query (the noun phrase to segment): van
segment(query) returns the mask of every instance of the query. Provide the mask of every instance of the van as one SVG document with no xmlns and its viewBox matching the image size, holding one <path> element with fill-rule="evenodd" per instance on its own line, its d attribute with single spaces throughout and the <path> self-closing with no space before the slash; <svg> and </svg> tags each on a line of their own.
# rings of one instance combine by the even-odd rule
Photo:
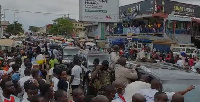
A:
<svg viewBox="0 0 200 102">
<path fill-rule="evenodd" d="M 172 51 L 174 55 L 180 55 L 182 51 L 183 52 L 184 52 L 188 55 L 190 55 L 196 50 L 198 49 L 194 47 L 175 47 L 171 49 L 173 50 Z"/>
</svg>

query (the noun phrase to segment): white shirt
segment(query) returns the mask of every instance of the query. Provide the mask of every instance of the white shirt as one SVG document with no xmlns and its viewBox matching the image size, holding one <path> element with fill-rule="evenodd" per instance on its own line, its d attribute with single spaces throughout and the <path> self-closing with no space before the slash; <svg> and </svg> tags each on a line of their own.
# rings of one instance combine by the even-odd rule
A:
<svg viewBox="0 0 200 102">
<path fill-rule="evenodd" d="M 110 102 L 124 102 L 119 98 L 115 99 Z"/>
<path fill-rule="evenodd" d="M 21 78 L 20 78 L 19 82 L 21 87 L 24 88 L 24 83 L 28 80 L 32 79 L 32 77 L 30 76 L 25 76 Z"/>
<path fill-rule="evenodd" d="M 145 97 L 147 101 L 145 102 L 154 102 L 154 95 L 159 91 L 155 89 L 142 89 L 137 93 L 139 93 Z M 171 102 L 172 98 L 172 96 L 176 93 L 172 92 L 165 92 L 168 97 L 168 98 L 170 101 L 168 102 Z"/>
<path fill-rule="evenodd" d="M 53 51 L 53 55 L 54 54 L 56 59 L 57 59 L 59 54 L 58 50 L 54 49 Z"/>
<path fill-rule="evenodd" d="M 23 99 L 27 99 L 28 97 L 27 93 L 25 92 L 24 91 Z"/>
<path fill-rule="evenodd" d="M 25 68 L 26 68 L 24 64 L 22 64 L 20 70 L 19 68 L 20 78 L 21 78 L 25 76 L 24 73 Z"/>
<path fill-rule="evenodd" d="M 54 84 L 53 90 L 56 91 L 58 90 L 58 85 L 59 79 L 55 77 L 53 77 L 52 80 L 53 86 Z"/>
<path fill-rule="evenodd" d="M 111 61 L 116 62 L 118 62 L 116 61 L 120 58 L 119 54 L 118 54 L 115 52 L 111 52 L 110 56 L 111 54 Z"/>
<path fill-rule="evenodd" d="M 124 98 L 125 98 L 127 102 L 132 102 L 132 96 L 140 90 L 143 89 L 150 89 L 151 85 L 148 83 L 147 83 L 140 81 L 137 81 L 133 82 L 127 85 L 125 89 Z"/>
<path fill-rule="evenodd" d="M 81 78 L 80 80 L 80 75 L 82 72 L 82 68 L 80 66 L 76 65 L 72 68 L 72 73 L 70 74 L 74 76 L 74 78 L 72 82 L 71 85 L 80 85 Z"/>
<path fill-rule="evenodd" d="M 11 97 L 10 99 L 5 98 L 1 93 L 0 96 L 0 102 L 4 102 L 4 99 L 6 99 L 10 101 L 11 101 Z M 20 99 L 19 98 L 13 95 L 9 95 L 12 96 L 14 96 L 14 98 L 15 102 L 20 102 Z"/>
<path fill-rule="evenodd" d="M 22 102 L 31 102 L 27 100 L 29 99 L 25 98 L 27 99 L 23 99 Z"/>
<path fill-rule="evenodd" d="M 185 62 L 184 60 L 179 60 L 178 59 L 177 64 L 179 67 L 183 67 Z"/>
<path fill-rule="evenodd" d="M 53 69 L 55 68 L 51 68 L 48 72 L 48 75 L 53 75 Z"/>
</svg>

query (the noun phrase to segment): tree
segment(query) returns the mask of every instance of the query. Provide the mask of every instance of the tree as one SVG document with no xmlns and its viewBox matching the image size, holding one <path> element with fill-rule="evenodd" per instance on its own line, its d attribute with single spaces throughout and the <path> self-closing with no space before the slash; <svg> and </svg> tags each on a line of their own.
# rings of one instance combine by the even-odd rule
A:
<svg viewBox="0 0 200 102">
<path fill-rule="evenodd" d="M 58 19 L 54 20 L 54 24 L 52 26 L 49 30 L 49 33 L 52 34 L 69 35 L 67 36 L 71 35 L 72 32 L 74 27 L 73 24 L 74 23 L 67 18 L 56 18 Z"/>
<path fill-rule="evenodd" d="M 35 26 L 29 26 L 29 31 L 34 32 L 38 32 L 40 28 Z"/>
<path fill-rule="evenodd" d="M 6 33 L 16 35 L 21 33 L 24 32 L 22 26 L 22 24 L 21 24 L 16 21 L 17 22 L 15 22 L 12 24 L 8 25 L 5 31 Z"/>
</svg>

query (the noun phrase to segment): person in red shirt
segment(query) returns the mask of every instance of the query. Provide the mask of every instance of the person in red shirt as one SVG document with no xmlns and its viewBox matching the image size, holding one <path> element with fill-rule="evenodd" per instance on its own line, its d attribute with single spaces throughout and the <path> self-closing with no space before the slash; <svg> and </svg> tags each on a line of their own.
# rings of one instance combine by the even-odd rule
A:
<svg viewBox="0 0 200 102">
<path fill-rule="evenodd" d="M 0 102 L 20 102 L 19 98 L 16 97 L 12 94 L 15 92 L 15 88 L 13 82 L 12 81 L 8 79 L 5 79 L 1 81 L 1 87 L 3 91 L 3 92 L 0 96 Z"/>
<path fill-rule="evenodd" d="M 190 67 L 194 66 L 194 60 L 191 55 L 189 61 L 189 65 Z"/>
<path fill-rule="evenodd" d="M 122 48 L 121 48 L 119 52 L 120 56 L 123 56 L 124 52 Z"/>
<path fill-rule="evenodd" d="M 125 87 L 126 87 L 124 83 L 122 81 L 118 80 L 117 80 L 113 82 L 114 87 L 115 86 L 117 93 L 116 92 L 117 98 L 116 96 L 114 100 L 113 101 L 113 102 L 117 101 L 118 102 L 117 100 L 120 100 L 122 102 L 126 102 L 126 101 L 123 95 L 125 92 Z"/>
</svg>

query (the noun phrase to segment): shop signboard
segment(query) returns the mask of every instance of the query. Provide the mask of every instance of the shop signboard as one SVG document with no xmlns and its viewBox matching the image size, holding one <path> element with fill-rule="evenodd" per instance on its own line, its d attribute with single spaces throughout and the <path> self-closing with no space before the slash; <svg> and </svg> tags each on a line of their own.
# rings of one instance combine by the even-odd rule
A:
<svg viewBox="0 0 200 102">
<path fill-rule="evenodd" d="M 173 13 L 175 15 L 185 16 L 192 17 L 199 17 L 200 15 L 200 13 L 196 13 L 200 11 L 198 10 L 200 6 L 188 4 L 183 3 L 174 1 L 164 0 L 157 0 L 157 5 L 162 6 L 163 10 L 165 13 L 169 14 Z"/>
<path fill-rule="evenodd" d="M 119 20 L 119 0 L 79 0 L 79 14 L 80 18 L 79 16 L 80 21 L 85 21 L 102 22 L 118 22 Z"/>
<path fill-rule="evenodd" d="M 120 19 L 124 21 L 128 21 L 132 19 L 138 15 L 146 14 L 150 14 L 154 13 L 155 9 L 155 1 L 153 0 L 144 0 L 146 1 L 137 2 L 139 3 L 134 3 L 129 5 L 121 6 L 120 9 Z"/>
</svg>

